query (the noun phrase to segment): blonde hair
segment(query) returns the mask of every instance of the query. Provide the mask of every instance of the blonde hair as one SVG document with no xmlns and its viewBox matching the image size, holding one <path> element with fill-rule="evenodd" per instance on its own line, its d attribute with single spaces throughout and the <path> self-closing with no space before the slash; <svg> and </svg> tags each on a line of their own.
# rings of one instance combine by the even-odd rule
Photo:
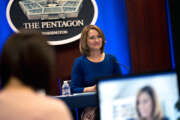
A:
<svg viewBox="0 0 180 120">
<path fill-rule="evenodd" d="M 81 54 L 86 55 L 84 56 L 89 56 L 90 55 L 90 51 L 88 46 L 87 43 L 87 39 L 89 30 L 93 29 L 97 31 L 102 38 L 102 42 L 101 53 L 103 53 L 104 52 L 105 38 L 104 34 L 100 28 L 95 25 L 88 25 L 84 27 L 81 33 L 81 37 L 79 45 L 79 47 Z"/>
<path fill-rule="evenodd" d="M 136 110 L 138 114 L 140 120 L 144 120 L 143 119 L 139 111 L 138 107 L 139 103 L 139 99 L 138 99 L 141 94 L 143 93 L 147 93 L 150 97 L 152 101 L 152 111 L 151 116 L 153 120 L 161 120 L 163 118 L 163 114 L 161 109 L 160 104 L 158 100 L 157 96 L 153 88 L 149 86 L 144 86 L 146 87 L 141 88 L 138 93 L 137 95 L 136 106 Z"/>
</svg>

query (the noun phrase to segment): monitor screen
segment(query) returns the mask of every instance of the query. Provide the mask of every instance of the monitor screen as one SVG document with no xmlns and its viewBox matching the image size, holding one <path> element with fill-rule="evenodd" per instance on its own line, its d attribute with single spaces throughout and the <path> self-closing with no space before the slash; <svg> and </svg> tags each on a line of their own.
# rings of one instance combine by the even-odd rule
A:
<svg viewBox="0 0 180 120">
<path fill-rule="evenodd" d="M 179 97 L 177 76 L 176 72 L 162 72 L 160 73 L 152 73 L 139 75 L 123 76 L 110 77 L 102 78 L 98 80 L 98 84 L 97 91 L 98 95 L 99 115 L 101 120 L 134 120 L 145 119 L 149 117 L 153 118 L 153 120 L 159 119 L 168 120 L 175 120 L 179 117 L 179 113 L 175 106 L 177 102 Z"/>
</svg>

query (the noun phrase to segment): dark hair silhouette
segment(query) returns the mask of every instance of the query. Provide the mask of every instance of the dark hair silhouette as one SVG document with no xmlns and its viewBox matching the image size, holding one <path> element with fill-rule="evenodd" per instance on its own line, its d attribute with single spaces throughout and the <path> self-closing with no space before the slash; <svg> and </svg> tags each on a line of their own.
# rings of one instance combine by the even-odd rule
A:
<svg viewBox="0 0 180 120">
<path fill-rule="evenodd" d="M 48 83 L 49 81 L 52 77 L 54 62 L 54 52 L 52 48 L 47 43 L 47 38 L 42 35 L 38 32 L 26 31 L 22 31 L 19 33 L 15 33 L 11 36 L 8 39 L 5 44 L 3 48 L 2 53 L 0 60 L 0 72 L 2 80 L 2 87 L 5 87 L 8 83 L 11 76 L 17 77 L 22 83 L 31 87 L 35 89 L 35 90 L 39 89 L 43 89 L 47 90 L 48 88 Z"/>
</svg>

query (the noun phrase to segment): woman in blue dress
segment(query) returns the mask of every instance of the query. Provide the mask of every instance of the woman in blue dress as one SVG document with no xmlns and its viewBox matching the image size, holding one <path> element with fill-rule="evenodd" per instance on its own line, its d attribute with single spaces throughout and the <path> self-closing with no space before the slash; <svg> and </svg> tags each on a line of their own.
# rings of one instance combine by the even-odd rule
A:
<svg viewBox="0 0 180 120">
<path fill-rule="evenodd" d="M 121 72 L 119 64 L 117 60 L 114 56 L 110 54 L 106 54 L 104 51 L 105 42 L 105 38 L 103 33 L 101 29 L 95 25 L 88 25 L 83 28 L 81 35 L 80 43 L 79 45 L 80 51 L 83 55 L 77 58 L 76 57 L 73 67 L 71 77 L 71 92 L 74 93 L 78 93 L 95 92 L 96 90 L 96 79 L 97 77 L 113 75 L 117 74 L 121 74 Z M 84 110 L 81 115 L 81 120 L 86 120 L 84 119 L 93 120 L 97 118 L 96 109 L 96 107 L 89 107 L 85 109 Z"/>
<path fill-rule="evenodd" d="M 86 25 L 82 31 L 81 36 L 79 47 L 82 54 L 83 55 L 77 58 L 76 59 L 73 66 L 71 77 L 71 92 L 74 93 L 78 93 L 95 92 L 96 90 L 96 79 L 97 77 L 113 75 L 117 74 L 121 74 L 121 72 L 119 64 L 117 60 L 114 56 L 110 54 L 106 54 L 104 51 L 105 41 L 105 37 L 101 29 L 95 25 Z"/>
<path fill-rule="evenodd" d="M 101 29 L 95 25 L 88 25 L 84 27 L 81 34 L 80 44 L 79 45 L 80 51 L 82 54 L 83 55 L 77 58 L 76 57 L 73 67 L 71 77 L 71 92 L 74 93 L 78 93 L 95 92 L 96 90 L 96 79 L 97 77 L 113 75 L 117 74 L 121 74 L 121 72 L 119 64 L 117 60 L 114 56 L 110 54 L 106 54 L 104 51 L 105 41 L 105 37 Z"/>
</svg>

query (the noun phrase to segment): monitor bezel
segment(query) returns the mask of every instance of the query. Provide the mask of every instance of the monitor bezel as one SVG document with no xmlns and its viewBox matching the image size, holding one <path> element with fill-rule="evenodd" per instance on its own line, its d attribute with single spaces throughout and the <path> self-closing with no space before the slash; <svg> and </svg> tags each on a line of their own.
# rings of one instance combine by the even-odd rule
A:
<svg viewBox="0 0 180 120">
<path fill-rule="evenodd" d="M 166 71 L 150 72 L 136 74 L 122 75 L 118 74 L 120 75 L 103 76 L 103 77 L 96 78 L 97 85 L 96 88 L 96 94 L 97 92 L 96 96 L 97 100 L 96 98 L 97 104 L 97 113 L 98 111 L 97 116 L 97 118 L 100 120 L 101 120 L 100 113 L 101 112 L 100 108 L 100 104 L 99 91 L 99 85 L 101 82 L 108 81 L 113 81 L 111 80 L 115 81 L 117 80 L 117 81 L 121 79 L 125 79 L 123 78 L 127 79 L 130 78 L 134 77 L 132 78 L 139 77 L 146 77 L 150 76 L 163 75 L 171 74 L 173 73 L 174 75 L 174 72 L 177 76 L 177 84 L 178 92 L 178 96 L 180 96 L 180 92 L 179 88 L 180 90 L 179 83 L 179 79 L 178 75 L 179 76 L 177 71 L 175 70 L 168 70 Z"/>
</svg>

